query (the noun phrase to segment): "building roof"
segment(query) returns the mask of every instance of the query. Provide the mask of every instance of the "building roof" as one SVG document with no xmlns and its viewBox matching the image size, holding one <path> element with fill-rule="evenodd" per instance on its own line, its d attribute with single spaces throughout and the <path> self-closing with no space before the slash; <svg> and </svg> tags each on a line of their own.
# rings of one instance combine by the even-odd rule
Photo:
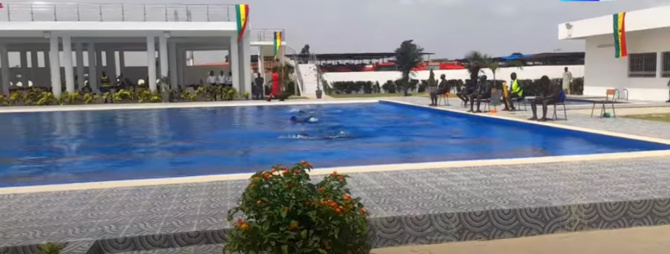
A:
<svg viewBox="0 0 670 254">
<path fill-rule="evenodd" d="M 587 37 L 606 35 L 613 35 L 613 14 L 604 16 L 564 23 L 558 25 L 558 36 L 559 40 L 576 39 L 583 39 Z M 626 12 L 625 23 L 626 32 L 631 32 L 663 28 L 670 28 L 670 5 L 666 6 Z"/>
<path fill-rule="evenodd" d="M 335 53 L 315 54 L 316 58 L 321 61 L 332 60 L 363 60 L 372 59 L 391 58 L 395 58 L 395 52 L 385 52 L 383 53 Z M 423 55 L 432 55 L 435 53 L 423 53 Z M 294 56 L 292 55 L 286 55 L 289 56 Z"/>
</svg>

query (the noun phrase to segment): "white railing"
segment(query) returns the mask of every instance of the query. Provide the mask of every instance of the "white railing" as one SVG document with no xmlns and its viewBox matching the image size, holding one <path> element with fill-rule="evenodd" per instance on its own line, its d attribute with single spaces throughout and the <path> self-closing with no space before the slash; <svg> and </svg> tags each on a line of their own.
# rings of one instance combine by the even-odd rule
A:
<svg viewBox="0 0 670 254">
<path fill-rule="evenodd" d="M 236 22 L 236 16 L 235 5 L 217 4 L 127 4 L 115 3 L 105 4 L 83 3 L 51 3 L 38 1 L 40 2 L 2 2 L 4 8 L 0 9 L 0 22 L 58 21 L 111 22 L 129 21 L 140 22 Z"/>
<path fill-rule="evenodd" d="M 296 82 L 296 86 L 300 95 L 304 95 L 303 90 L 304 92 L 304 84 L 303 79 L 298 66 L 299 63 L 296 58 L 295 50 L 287 46 L 284 46 L 284 55 L 289 56 L 293 56 L 291 57 L 287 57 L 293 62 L 292 64 L 294 68 L 295 72 L 294 82 L 295 81 Z"/>
<path fill-rule="evenodd" d="M 250 31 L 250 37 L 251 41 L 269 42 L 273 42 L 274 40 L 274 33 L 277 32 L 282 32 L 282 41 L 286 41 L 285 39 L 286 35 L 284 29 L 253 29 L 251 30 Z"/>
</svg>

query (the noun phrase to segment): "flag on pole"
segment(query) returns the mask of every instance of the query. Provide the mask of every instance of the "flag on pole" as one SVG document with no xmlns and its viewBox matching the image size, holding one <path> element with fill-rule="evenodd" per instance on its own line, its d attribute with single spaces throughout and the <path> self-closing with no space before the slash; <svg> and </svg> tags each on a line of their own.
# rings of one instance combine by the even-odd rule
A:
<svg viewBox="0 0 670 254">
<path fill-rule="evenodd" d="M 237 23 L 238 41 L 242 39 L 246 30 L 248 22 L 249 9 L 249 5 L 247 4 L 238 4 L 237 6 L 236 4 Z"/>
<path fill-rule="evenodd" d="M 615 55 L 616 58 L 627 57 L 627 48 L 625 32 L 625 20 L 626 12 L 615 14 L 613 16 L 613 29 L 615 49 L 616 50 Z"/>
<path fill-rule="evenodd" d="M 274 58 L 277 59 L 280 51 L 282 40 L 282 32 L 274 32 Z"/>
<path fill-rule="evenodd" d="M 2 3 L 0 1 L 0 9 L 2 9 L 4 7 Z"/>
</svg>

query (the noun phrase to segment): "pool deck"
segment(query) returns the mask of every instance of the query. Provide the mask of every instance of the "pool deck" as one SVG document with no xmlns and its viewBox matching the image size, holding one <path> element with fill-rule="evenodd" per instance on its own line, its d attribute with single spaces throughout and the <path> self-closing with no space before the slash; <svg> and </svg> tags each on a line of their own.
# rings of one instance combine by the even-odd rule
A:
<svg viewBox="0 0 670 254">
<path fill-rule="evenodd" d="M 377 167 L 363 167 L 362 173 L 351 173 L 350 185 L 354 196 L 360 196 L 372 214 L 370 219 L 372 244 L 376 248 L 393 246 L 487 239 L 496 239 L 575 231 L 670 224 L 670 156 L 662 151 L 656 152 L 581 157 L 577 156 L 522 160 L 509 160 L 393 165 Z M 247 183 L 245 174 L 225 179 L 183 179 L 148 182 L 95 183 L 80 185 L 37 187 L 18 189 L 0 188 L 0 251 L 0 253 L 34 253 L 37 244 L 48 241 L 67 243 L 65 253 L 219 253 L 229 226 L 225 219 L 226 211 L 233 206 Z M 670 124 L 623 118 L 592 118 L 568 107 L 569 120 L 546 123 L 574 129 L 581 129 L 670 143 Z M 429 103 L 427 97 L 392 98 L 400 102 L 421 105 Z M 529 116 L 529 112 L 501 113 L 492 116 L 523 120 Z M 183 105 L 189 107 L 228 106 L 238 104 L 224 103 L 217 104 L 196 103 Z M 333 100 L 321 103 L 366 102 L 371 100 Z M 463 111 L 461 106 L 444 107 L 440 109 Z M 141 104 L 157 108 L 161 105 L 176 107 L 172 104 Z M 337 172 L 353 172 L 357 168 L 346 168 Z M 309 101 L 297 101 L 295 105 L 313 103 Z M 271 105 L 284 105 L 288 103 L 272 102 Z M 110 108 L 94 105 L 100 110 Z"/>
</svg>

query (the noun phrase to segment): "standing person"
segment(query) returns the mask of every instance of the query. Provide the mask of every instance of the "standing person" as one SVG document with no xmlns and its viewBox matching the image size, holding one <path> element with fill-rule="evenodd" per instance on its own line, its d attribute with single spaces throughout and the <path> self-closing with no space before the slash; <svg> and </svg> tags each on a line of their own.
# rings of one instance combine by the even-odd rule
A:
<svg viewBox="0 0 670 254">
<path fill-rule="evenodd" d="M 565 66 L 564 71 L 562 78 L 562 87 L 566 94 L 568 94 L 571 92 L 570 89 L 571 86 L 570 86 L 572 79 L 572 75 L 570 71 L 569 71 L 567 66 L 566 68 Z"/>
<path fill-rule="evenodd" d="M 233 81 L 232 72 L 229 72 L 226 80 L 226 85 L 231 88 L 233 87 Z"/>
<path fill-rule="evenodd" d="M 101 89 L 101 91 L 104 98 L 104 94 L 109 92 L 110 94 L 111 92 L 111 84 L 110 79 L 104 71 L 103 71 L 100 79 Z M 108 103 L 108 101 L 106 97 L 104 100 L 104 103 Z M 109 102 L 113 102 L 111 98 Z M 113 96 L 109 96 L 112 98 L 113 98 Z"/>
<path fill-rule="evenodd" d="M 218 95 L 217 88 L 217 79 L 215 75 L 214 71 L 210 71 L 207 80 L 208 85 L 209 85 L 206 89 L 212 97 L 212 100 L 215 101 L 217 100 L 217 93 Z"/>
<path fill-rule="evenodd" d="M 446 76 L 443 73 L 440 77 L 441 80 L 438 86 L 437 90 L 430 93 L 431 103 L 429 106 L 437 106 L 438 96 L 439 95 L 444 93 L 447 97 L 446 93 L 450 92 L 451 88 L 446 80 Z"/>
<path fill-rule="evenodd" d="M 259 100 L 263 99 L 264 96 L 263 93 L 264 78 L 262 76 L 260 72 L 256 74 L 258 75 L 257 76 L 254 81 L 255 85 L 254 84 L 254 89 L 252 89 L 254 93 L 254 99 Z"/>
<path fill-rule="evenodd" d="M 224 73 L 224 71 L 220 71 L 220 73 L 216 78 L 216 82 L 217 86 L 222 87 L 225 85 L 226 85 L 226 77 Z"/>
<path fill-rule="evenodd" d="M 267 100 L 268 101 L 270 101 L 276 97 L 280 97 L 280 101 L 281 99 L 281 91 L 279 83 L 279 74 L 277 70 L 275 69 L 273 72 L 272 77 L 272 81 L 271 79 L 272 85 L 272 91 Z"/>
<path fill-rule="evenodd" d="M 551 84 L 550 79 L 546 75 L 541 77 L 540 82 L 540 94 L 531 102 L 531 106 L 533 114 L 533 116 L 527 120 L 538 120 L 537 115 L 537 105 L 538 103 L 542 104 L 543 112 L 542 118 L 539 119 L 539 121 L 547 121 L 546 115 L 548 110 L 548 104 L 556 103 L 560 99 L 561 93 L 561 87 L 555 84 Z"/>
<path fill-rule="evenodd" d="M 208 78 L 207 79 L 207 83 L 211 86 L 216 86 L 216 83 L 217 79 L 215 75 L 214 71 L 210 71 L 209 74 Z"/>
</svg>

